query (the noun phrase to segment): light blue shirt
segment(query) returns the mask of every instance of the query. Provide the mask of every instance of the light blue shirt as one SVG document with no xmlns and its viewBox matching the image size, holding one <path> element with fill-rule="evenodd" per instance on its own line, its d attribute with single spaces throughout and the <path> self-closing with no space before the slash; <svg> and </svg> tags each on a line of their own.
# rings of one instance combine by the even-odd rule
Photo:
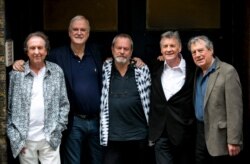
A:
<svg viewBox="0 0 250 164">
<path fill-rule="evenodd" d="M 214 72 L 216 67 L 216 61 L 214 61 L 214 62 L 210 68 L 208 70 L 204 76 L 203 75 L 201 70 L 200 69 L 198 74 L 197 74 L 195 90 L 195 103 L 194 101 L 195 109 L 195 115 L 197 119 L 198 120 L 203 122 L 204 120 L 204 100 L 206 93 L 207 85 L 210 74 Z"/>
</svg>

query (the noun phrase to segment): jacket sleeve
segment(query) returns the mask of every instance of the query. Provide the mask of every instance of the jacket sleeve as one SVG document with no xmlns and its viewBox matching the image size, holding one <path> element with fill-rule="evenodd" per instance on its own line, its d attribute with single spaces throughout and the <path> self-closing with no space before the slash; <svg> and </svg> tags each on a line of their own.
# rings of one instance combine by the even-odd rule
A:
<svg viewBox="0 0 250 164">
<path fill-rule="evenodd" d="M 228 136 L 227 140 L 229 144 L 242 144 L 242 139 L 243 113 L 243 112 L 242 91 L 239 77 L 235 69 L 231 68 L 228 72 L 226 76 L 225 89 L 226 94 L 225 92 L 227 118 L 228 132 L 227 131 Z"/>
<path fill-rule="evenodd" d="M 61 70 L 60 79 L 60 84 L 61 82 L 60 87 L 61 87 L 60 90 L 61 92 L 60 97 L 59 108 L 59 112 L 58 125 L 57 130 L 62 131 L 66 129 L 68 127 L 66 126 L 68 122 L 68 115 L 70 108 L 70 106 L 67 94 L 65 82 L 64 75 L 62 71 Z"/>
</svg>

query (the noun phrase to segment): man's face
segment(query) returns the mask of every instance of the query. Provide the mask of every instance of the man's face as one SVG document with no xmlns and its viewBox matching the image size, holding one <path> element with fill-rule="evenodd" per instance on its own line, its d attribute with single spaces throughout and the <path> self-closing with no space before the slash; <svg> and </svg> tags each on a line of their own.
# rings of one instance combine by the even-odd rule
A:
<svg viewBox="0 0 250 164">
<path fill-rule="evenodd" d="M 34 36 L 30 38 L 27 42 L 27 54 L 29 58 L 30 62 L 30 64 L 40 64 L 44 62 L 45 58 L 47 55 L 47 50 L 45 46 L 45 42 L 43 38 L 36 36 Z"/>
<path fill-rule="evenodd" d="M 71 41 L 73 44 L 77 44 L 81 45 L 85 44 L 87 40 L 89 37 L 90 28 L 89 24 L 86 20 L 80 19 L 82 20 L 75 20 L 75 21 L 71 23 L 69 30 L 69 36 L 71 40 Z"/>
<path fill-rule="evenodd" d="M 193 60 L 196 65 L 204 70 L 208 69 L 210 66 L 212 62 L 213 56 L 213 50 L 208 49 L 206 46 L 205 42 L 202 40 L 200 40 L 196 42 L 190 46 L 191 52 L 193 59 Z"/>
<path fill-rule="evenodd" d="M 181 46 L 176 38 L 162 38 L 160 42 L 160 46 L 161 52 L 164 58 L 167 63 L 172 62 L 176 60 L 178 60 L 178 56 L 181 51 Z"/>
<path fill-rule="evenodd" d="M 132 55 L 132 51 L 133 51 L 131 46 L 131 42 L 128 38 L 118 37 L 116 40 L 116 41 L 112 48 L 111 47 L 112 53 L 116 63 L 121 64 L 128 64 L 130 61 L 130 59 Z"/>
</svg>

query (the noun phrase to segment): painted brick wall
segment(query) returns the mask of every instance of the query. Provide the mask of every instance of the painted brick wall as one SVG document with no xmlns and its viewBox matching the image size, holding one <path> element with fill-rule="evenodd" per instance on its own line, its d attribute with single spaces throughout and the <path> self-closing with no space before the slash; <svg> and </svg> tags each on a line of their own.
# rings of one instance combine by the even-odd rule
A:
<svg viewBox="0 0 250 164">
<path fill-rule="evenodd" d="M 5 49 L 4 45 L 5 41 L 5 32 L 4 34 L 5 28 L 5 15 L 4 0 L 0 0 L 0 164 L 7 164 L 7 152 L 6 133 L 6 89 L 6 76 L 5 57 Z"/>
</svg>

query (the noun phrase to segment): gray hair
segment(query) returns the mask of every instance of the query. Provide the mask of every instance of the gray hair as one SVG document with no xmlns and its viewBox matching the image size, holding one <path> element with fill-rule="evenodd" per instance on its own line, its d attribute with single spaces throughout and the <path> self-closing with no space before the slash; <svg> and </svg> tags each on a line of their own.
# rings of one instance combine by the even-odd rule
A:
<svg viewBox="0 0 250 164">
<path fill-rule="evenodd" d="M 161 33 L 161 40 L 164 38 L 169 38 L 170 39 L 171 38 L 175 38 L 178 42 L 181 47 L 182 45 L 181 41 L 178 31 L 167 31 L 168 32 L 164 32 L 162 35 Z M 161 44 L 161 41 L 160 42 Z"/>
<path fill-rule="evenodd" d="M 86 21 L 89 27 L 88 31 L 89 30 L 90 32 L 90 25 L 89 21 L 85 16 L 81 15 L 77 15 L 73 17 L 70 21 L 68 29 L 70 31 L 73 21 L 74 22 L 78 20 L 82 20 Z"/>
<path fill-rule="evenodd" d="M 113 39 L 112 43 L 112 47 L 114 47 L 115 43 L 118 38 L 126 38 L 130 40 L 131 44 L 131 48 L 133 51 L 133 41 L 131 36 L 127 34 L 123 33 L 116 35 Z"/>
<path fill-rule="evenodd" d="M 191 45 L 192 45 L 200 41 L 201 40 L 205 42 L 205 45 L 208 50 L 213 50 L 214 49 L 212 41 L 206 36 L 204 35 L 199 35 L 201 36 L 196 36 L 191 38 L 188 43 L 188 50 L 191 51 Z"/>
</svg>

